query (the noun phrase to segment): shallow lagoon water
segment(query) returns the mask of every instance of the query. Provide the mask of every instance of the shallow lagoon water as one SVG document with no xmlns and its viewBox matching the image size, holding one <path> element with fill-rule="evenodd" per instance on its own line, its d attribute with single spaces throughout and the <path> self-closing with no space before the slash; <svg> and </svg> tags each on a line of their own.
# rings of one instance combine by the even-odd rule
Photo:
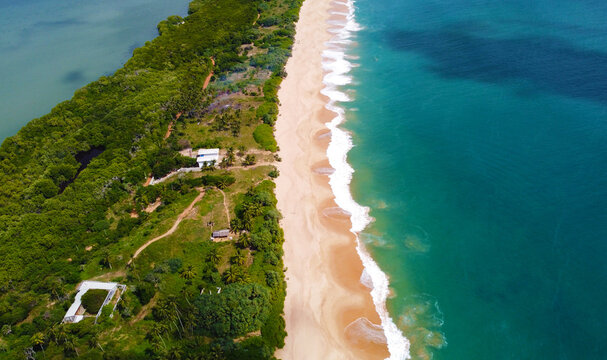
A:
<svg viewBox="0 0 607 360">
<path fill-rule="evenodd" d="M 156 24 L 170 15 L 186 15 L 189 1 L 185 0 L 113 0 L 101 1 L 79 0 L 56 1 L 46 0 L 24 0 L 20 1 L 0 0 L 0 87 L 0 140 L 13 135 L 30 120 L 48 113 L 57 103 L 71 98 L 75 90 L 104 75 L 111 74 L 129 59 L 134 49 L 157 36 Z"/>
</svg>

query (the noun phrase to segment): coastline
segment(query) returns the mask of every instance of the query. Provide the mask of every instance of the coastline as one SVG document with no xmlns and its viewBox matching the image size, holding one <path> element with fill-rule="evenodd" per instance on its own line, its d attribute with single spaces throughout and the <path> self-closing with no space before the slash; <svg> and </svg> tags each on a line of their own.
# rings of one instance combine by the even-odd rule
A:
<svg viewBox="0 0 607 360">
<path fill-rule="evenodd" d="M 361 231 L 352 222 L 350 213 L 339 207 L 335 200 L 339 201 L 329 180 L 336 166 L 329 163 L 327 152 L 335 134 L 326 124 L 333 123 L 340 114 L 331 106 L 333 102 L 326 86 L 327 74 L 331 73 L 323 60 L 331 52 L 329 43 L 334 37 L 334 23 L 340 23 L 345 29 L 348 21 L 348 3 L 325 0 L 306 0 L 302 6 L 296 32 L 293 53 L 286 66 L 287 75 L 278 93 L 281 104 L 276 125 L 276 135 L 283 161 L 277 165 L 282 175 L 276 179 L 278 207 L 284 217 L 282 224 L 285 234 L 284 255 L 287 283 L 287 295 L 285 303 L 285 315 L 287 335 L 285 347 L 277 352 L 276 356 L 283 359 L 342 359 L 346 358 L 369 359 L 384 359 L 390 357 L 383 328 L 384 322 L 377 311 L 377 300 L 371 296 L 369 282 L 365 280 L 367 287 L 360 282 L 364 272 L 366 280 L 370 280 L 368 270 L 364 271 L 356 236 L 351 230 Z"/>
</svg>

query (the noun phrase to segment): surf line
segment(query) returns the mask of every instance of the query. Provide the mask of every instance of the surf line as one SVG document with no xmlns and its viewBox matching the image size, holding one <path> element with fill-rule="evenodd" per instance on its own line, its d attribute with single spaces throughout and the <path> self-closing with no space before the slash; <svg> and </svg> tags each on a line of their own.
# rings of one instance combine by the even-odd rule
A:
<svg viewBox="0 0 607 360">
<path fill-rule="evenodd" d="M 355 20 L 355 9 L 353 0 L 336 1 L 336 4 L 343 5 L 348 9 L 347 13 L 335 13 L 335 15 L 344 15 L 346 21 L 342 23 L 330 22 L 332 26 L 329 30 L 333 35 L 322 55 L 323 59 L 323 68 L 326 73 L 323 79 L 324 87 L 320 92 L 330 99 L 325 107 L 337 115 L 327 125 L 331 132 L 331 139 L 327 152 L 327 156 L 331 165 L 335 170 L 329 177 L 329 183 L 333 192 L 337 205 L 351 214 L 352 232 L 356 235 L 357 251 L 362 261 L 364 268 L 363 278 L 371 280 L 371 294 L 375 308 L 381 320 L 381 324 L 386 338 L 391 360 L 410 359 L 410 342 L 397 327 L 386 308 L 386 301 L 389 294 L 389 283 L 387 275 L 382 271 L 366 250 L 358 234 L 371 223 L 372 219 L 369 215 L 369 208 L 356 203 L 350 191 L 350 184 L 354 170 L 347 161 L 347 154 L 353 146 L 351 136 L 339 127 L 345 120 L 345 111 L 338 103 L 351 101 L 348 95 L 338 88 L 350 84 L 352 79 L 349 73 L 354 65 L 347 60 L 346 51 L 354 32 L 362 30 Z"/>
</svg>

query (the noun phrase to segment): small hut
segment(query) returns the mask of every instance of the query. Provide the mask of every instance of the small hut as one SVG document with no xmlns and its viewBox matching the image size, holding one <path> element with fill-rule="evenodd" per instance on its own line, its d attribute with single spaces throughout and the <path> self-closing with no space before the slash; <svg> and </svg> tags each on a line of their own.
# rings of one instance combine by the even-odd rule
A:
<svg viewBox="0 0 607 360">
<path fill-rule="evenodd" d="M 221 229 L 223 230 L 213 231 L 212 236 L 213 239 L 218 238 L 225 238 L 229 237 L 230 233 L 231 232 L 227 229 Z"/>
</svg>

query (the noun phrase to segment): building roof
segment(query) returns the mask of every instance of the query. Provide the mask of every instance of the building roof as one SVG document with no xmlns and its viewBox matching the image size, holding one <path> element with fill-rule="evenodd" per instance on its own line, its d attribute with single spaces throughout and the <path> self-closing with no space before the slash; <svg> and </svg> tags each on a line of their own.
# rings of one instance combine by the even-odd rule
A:
<svg viewBox="0 0 607 360">
<path fill-rule="evenodd" d="M 198 156 L 219 155 L 219 150 L 218 148 L 214 148 L 212 149 L 199 149 L 198 152 Z"/>
<path fill-rule="evenodd" d="M 197 157 L 197 162 L 209 162 L 214 160 L 216 163 L 219 158 L 219 156 L 217 155 L 202 155 Z"/>
<path fill-rule="evenodd" d="M 212 234 L 213 237 L 228 237 L 230 232 L 228 229 L 224 229 L 222 230 L 214 231 Z"/>
<path fill-rule="evenodd" d="M 113 296 L 118 287 L 123 287 L 125 286 L 114 282 L 85 281 L 84 281 L 80 285 L 74 301 L 68 310 L 64 317 L 64 321 L 68 320 L 71 322 L 78 322 L 85 317 L 82 315 L 77 315 L 77 312 L 81 305 L 81 298 L 88 290 L 93 289 L 97 289 L 106 290 L 109 292 L 103 305 L 106 305 L 107 301 L 111 300 L 110 294 Z"/>
</svg>

